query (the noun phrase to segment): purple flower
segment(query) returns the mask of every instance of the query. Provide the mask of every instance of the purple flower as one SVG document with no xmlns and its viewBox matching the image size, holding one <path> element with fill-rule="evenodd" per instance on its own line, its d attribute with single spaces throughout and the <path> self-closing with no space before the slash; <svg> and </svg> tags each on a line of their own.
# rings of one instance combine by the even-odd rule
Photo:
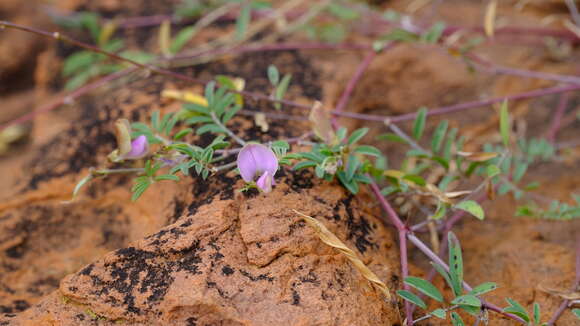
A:
<svg viewBox="0 0 580 326">
<path fill-rule="evenodd" d="M 272 187 L 275 183 L 274 176 L 278 168 L 278 159 L 272 150 L 265 145 L 254 143 L 246 144 L 239 153 L 237 159 L 237 165 L 243 179 L 247 182 L 253 182 L 257 179 L 256 184 L 258 188 L 267 193 L 271 191 Z"/>
<path fill-rule="evenodd" d="M 118 119 L 115 124 L 115 134 L 119 148 L 109 154 L 109 159 L 114 162 L 118 162 L 129 159 L 130 160 L 134 160 L 142 158 L 146 156 L 148 152 L 149 146 L 146 136 L 142 135 L 131 141 L 131 127 L 129 121 L 125 119 Z"/>
<path fill-rule="evenodd" d="M 145 135 L 141 135 L 134 139 L 131 143 L 131 150 L 127 153 L 125 154 L 123 158 L 126 159 L 138 159 L 142 158 L 147 155 L 148 151 L 148 143 L 147 139 Z"/>
</svg>

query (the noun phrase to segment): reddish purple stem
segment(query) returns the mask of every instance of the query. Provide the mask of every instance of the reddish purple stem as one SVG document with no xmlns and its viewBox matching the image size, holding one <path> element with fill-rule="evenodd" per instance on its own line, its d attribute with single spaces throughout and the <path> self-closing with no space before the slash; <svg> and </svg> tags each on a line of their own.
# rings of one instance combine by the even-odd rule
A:
<svg viewBox="0 0 580 326">
<path fill-rule="evenodd" d="M 559 86 L 541 89 L 505 96 L 488 99 L 469 102 L 437 108 L 429 110 L 427 114 L 431 116 L 435 115 L 446 114 L 465 110 L 487 106 L 497 103 L 503 102 L 504 100 L 513 101 L 532 98 L 549 95 L 573 91 L 580 90 L 580 85 L 570 85 L 568 86 Z M 358 119 L 368 121 L 375 121 L 382 122 L 388 119 L 393 123 L 412 120 L 416 118 L 417 112 L 409 113 L 393 117 L 377 115 L 372 115 L 348 112 L 332 112 L 336 115 Z"/>
<path fill-rule="evenodd" d="M 136 70 L 136 68 L 129 68 L 106 76 L 83 86 L 73 91 L 63 95 L 53 101 L 17 118 L 0 125 L 0 131 L 10 126 L 22 123 L 31 120 L 38 114 L 53 110 L 63 105 L 73 101 L 79 97 L 114 80 L 122 77 Z"/>
<path fill-rule="evenodd" d="M 376 52 L 371 50 L 365 57 L 358 67 L 355 73 L 349 81 L 336 106 L 334 112 L 342 112 L 346 106 L 355 88 L 358 83 L 364 72 L 370 65 L 372 61 L 376 56 Z M 332 122 L 334 129 L 338 128 L 338 123 L 336 115 L 332 118 Z"/>
<path fill-rule="evenodd" d="M 580 236 L 578 236 L 576 246 L 576 256 L 575 263 L 576 261 L 575 270 L 575 279 L 574 284 L 571 291 L 577 291 L 577 289 L 580 284 Z M 547 324 L 549 326 L 555 325 L 555 323 L 569 306 L 571 302 L 569 299 L 565 299 L 559 307 L 554 313 Z"/>
</svg>

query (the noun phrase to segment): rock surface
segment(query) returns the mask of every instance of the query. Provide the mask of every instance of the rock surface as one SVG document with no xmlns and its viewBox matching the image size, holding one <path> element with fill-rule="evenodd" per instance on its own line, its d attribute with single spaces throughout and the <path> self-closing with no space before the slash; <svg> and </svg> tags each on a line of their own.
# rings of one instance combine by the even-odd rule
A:
<svg viewBox="0 0 580 326">
<path fill-rule="evenodd" d="M 87 309 L 104 325 L 122 321 L 129 325 L 359 325 L 392 325 L 398 321 L 397 310 L 382 297 L 341 254 L 322 243 L 317 236 L 291 209 L 295 208 L 320 220 L 357 252 L 370 267 L 392 287 L 396 286 L 395 266 L 385 265 L 385 260 L 395 248 L 390 235 L 376 218 L 362 212 L 355 201 L 336 186 L 320 186 L 297 192 L 281 184 L 272 194 L 215 201 L 200 208 L 195 215 L 187 215 L 156 233 L 125 248 L 114 251 L 61 281 L 59 291 L 19 316 L 13 323 L 47 323 L 51 321 L 58 325 L 90 325 L 93 321 Z"/>
</svg>

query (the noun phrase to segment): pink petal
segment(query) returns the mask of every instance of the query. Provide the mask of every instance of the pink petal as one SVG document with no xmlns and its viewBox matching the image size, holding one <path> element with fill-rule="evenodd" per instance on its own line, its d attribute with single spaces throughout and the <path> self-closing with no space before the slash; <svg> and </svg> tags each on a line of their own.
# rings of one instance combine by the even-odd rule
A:
<svg viewBox="0 0 580 326">
<path fill-rule="evenodd" d="M 256 183 L 259 189 L 260 189 L 266 193 L 270 192 L 272 189 L 273 180 L 273 176 L 268 173 L 270 172 L 266 171 L 265 171 L 258 179 Z"/>
<path fill-rule="evenodd" d="M 250 182 L 254 180 L 256 176 L 267 171 L 272 178 L 278 169 L 278 160 L 272 150 L 266 146 L 260 144 L 252 143 L 244 146 L 238 155 L 237 160 L 238 168 L 242 177 L 246 182 Z"/>
<path fill-rule="evenodd" d="M 138 159 L 143 157 L 147 154 L 148 150 L 148 144 L 147 139 L 145 135 L 141 135 L 131 142 L 131 150 L 130 152 L 126 154 L 125 158 L 128 159 Z"/>
</svg>

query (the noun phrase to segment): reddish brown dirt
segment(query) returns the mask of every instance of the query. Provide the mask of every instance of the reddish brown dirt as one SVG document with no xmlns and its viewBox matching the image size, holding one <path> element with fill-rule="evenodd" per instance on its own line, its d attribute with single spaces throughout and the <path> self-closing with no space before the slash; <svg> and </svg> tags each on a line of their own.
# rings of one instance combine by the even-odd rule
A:
<svg viewBox="0 0 580 326">
<path fill-rule="evenodd" d="M 202 324 L 239 325 L 381 325 L 398 323 L 397 310 L 383 300 L 344 258 L 326 246 L 289 211 L 294 208 L 320 218 L 338 237 L 344 240 L 392 289 L 400 287 L 398 253 L 394 235 L 379 221 L 380 212 L 370 197 L 351 198 L 337 184 L 313 183 L 311 174 L 283 171 L 275 192 L 269 195 L 239 195 L 240 179 L 231 174 L 206 182 L 190 179 L 177 183 L 159 183 L 136 203 L 130 203 L 130 179 L 116 176 L 92 183 L 74 203 L 65 204 L 75 183 L 86 174 L 89 167 L 103 165 L 114 144 L 112 122 L 121 116 L 144 121 L 155 108 L 167 112 L 176 110 L 180 104 L 159 98 L 161 89 L 200 89 L 164 78 L 138 76 L 85 97 L 72 106 L 36 118 L 30 143 L 13 148 L 0 162 L 0 173 L 6 176 L 0 184 L 0 300 L 0 325 L 111 325 L 119 321 L 126 325 Z M 544 288 L 568 289 L 574 278 L 574 245 L 580 222 L 549 222 L 514 218 L 515 202 L 509 197 L 486 204 L 487 218 L 484 223 L 468 217 L 455 229 L 464 247 L 467 281 L 473 284 L 496 281 L 501 289 L 485 298 L 501 306 L 508 295 L 529 307 L 534 300 L 541 304 L 545 321 L 562 300 L 540 290 Z M 347 110 L 384 115 L 410 112 L 420 105 L 437 106 L 533 89 L 550 83 L 511 77 L 496 77 L 468 72 L 462 62 L 431 46 L 402 45 L 377 57 L 360 82 Z M 248 89 L 261 92 L 267 85 L 265 63 L 275 63 L 281 70 L 294 73 L 290 98 L 321 99 L 327 106 L 334 106 L 362 56 L 354 54 L 300 53 L 291 51 L 275 54 L 259 53 L 183 71 L 205 79 L 216 73 L 238 75 L 249 81 Z M 0 91 L 4 105 L 0 122 L 14 118 L 55 92 L 49 86 L 58 71 L 46 66 L 29 67 L 46 44 L 25 34 L 1 34 L 0 57 L 11 51 L 2 37 L 17 38 L 21 53 L 31 54 L 28 58 L 15 56 L 0 61 L 2 86 L 5 78 L 16 81 L 14 88 Z M 507 44 L 501 41 L 486 48 L 485 56 L 506 65 L 559 73 L 576 74 L 577 52 L 559 60 L 534 46 Z M 545 185 L 542 195 L 563 199 L 580 190 L 580 178 L 569 171 L 578 170 L 577 153 L 569 155 L 565 163 L 537 166 L 530 173 Z M 492 108 L 484 108 L 448 118 L 467 133 L 471 149 L 497 137 L 497 116 Z M 552 96 L 538 101 L 513 103 L 521 132 L 529 136 L 543 135 L 559 97 Z M 286 136 L 297 136 L 308 129 L 305 123 L 270 121 L 271 129 L 267 135 L 246 118 L 234 121 L 235 129 L 247 138 L 266 141 Z M 521 11 L 500 11 L 508 23 L 535 24 L 545 16 L 564 17 L 563 1 L 551 1 L 549 5 L 532 2 Z M 435 14 L 453 24 L 473 25 L 482 20 L 482 5 L 472 1 L 455 1 L 439 6 Z M 87 9 L 98 10 L 112 17 L 166 13 L 171 1 L 151 7 L 118 1 L 92 1 Z M 36 24 L 35 14 L 17 1 L 1 1 L 0 14 L 23 24 Z M 411 247 L 411 274 L 424 275 L 429 261 Z M 580 125 L 576 120 L 560 132 L 559 141 L 577 140 Z M 53 48 L 38 57 L 38 62 L 60 62 Z M 567 311 L 556 325 L 573 325 L 577 321 Z M 60 9 L 75 10 L 84 1 L 66 1 Z M 491 314 L 491 326 L 515 324 Z M 411 1 L 390 1 L 392 8 L 407 9 Z M 397 162 L 398 149 L 378 144 Z M 432 9 L 425 8 L 415 14 L 430 20 Z M 378 124 L 367 140 L 386 130 Z M 364 124 L 343 120 L 351 129 Z M 266 103 L 248 103 L 251 108 L 267 107 Z M 571 95 L 571 103 L 579 103 L 578 93 Z M 42 93 L 38 101 L 31 100 L 34 93 Z M 39 87 L 31 89 L 35 77 Z"/>
</svg>

